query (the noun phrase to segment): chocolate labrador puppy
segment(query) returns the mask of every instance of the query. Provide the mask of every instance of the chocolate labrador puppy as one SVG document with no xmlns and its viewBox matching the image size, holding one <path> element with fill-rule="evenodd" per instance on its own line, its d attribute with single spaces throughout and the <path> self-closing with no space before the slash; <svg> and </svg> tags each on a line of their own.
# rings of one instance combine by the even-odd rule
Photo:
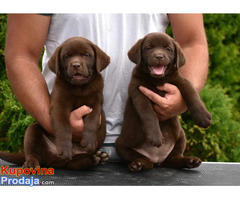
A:
<svg viewBox="0 0 240 200">
<path fill-rule="evenodd" d="M 104 141 L 106 134 L 105 115 L 102 109 L 103 99 L 103 93 L 104 82 L 100 72 L 107 67 L 110 62 L 110 58 L 98 47 L 87 39 L 79 37 L 75 37 L 69 39 L 59 46 L 48 62 L 49 68 L 57 75 L 51 96 L 50 111 L 51 120 L 55 133 L 55 138 L 49 135 L 40 125 L 36 123 L 29 126 L 26 132 L 24 141 L 25 155 L 25 159 L 23 155 L 0 152 L 0 157 L 8 161 L 19 164 L 25 160 L 23 167 L 36 167 L 40 165 L 76 170 L 87 169 L 97 164 L 106 162 L 108 159 L 108 155 L 98 150 Z M 71 112 L 84 104 L 92 108 L 92 112 L 84 117 L 84 130 L 81 135 L 81 139 L 80 143 L 72 142 L 72 133 L 69 118 Z M 101 116 L 101 124 L 99 128 L 100 114 Z"/>
<path fill-rule="evenodd" d="M 153 109 L 153 103 L 139 91 L 139 86 L 144 86 L 162 96 L 166 95 L 163 91 L 159 91 L 156 87 L 165 83 L 170 83 L 178 87 L 195 122 L 201 127 L 207 128 L 211 122 L 211 114 L 207 111 L 198 94 L 190 82 L 181 76 L 177 69 L 185 64 L 185 57 L 179 45 L 168 35 L 160 33 L 150 33 L 140 40 L 132 47 L 128 53 L 129 59 L 137 65 L 134 68 L 128 90 L 129 94 L 124 115 L 124 120 L 121 133 L 116 142 L 116 149 L 121 158 L 127 163 L 130 171 L 136 172 L 153 168 L 155 166 L 160 166 L 178 168 L 192 168 L 197 167 L 201 164 L 201 160 L 196 157 L 187 157 L 183 156 L 186 144 L 185 134 L 179 123 L 178 115 L 172 118 L 164 121 L 159 121 L 157 115 Z"/>
</svg>

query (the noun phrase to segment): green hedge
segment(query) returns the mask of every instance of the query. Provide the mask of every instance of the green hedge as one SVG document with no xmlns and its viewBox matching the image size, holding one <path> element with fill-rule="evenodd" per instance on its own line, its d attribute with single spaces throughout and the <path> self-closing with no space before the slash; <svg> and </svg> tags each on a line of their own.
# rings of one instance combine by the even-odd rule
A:
<svg viewBox="0 0 240 200">
<path fill-rule="evenodd" d="M 240 101 L 240 61 L 239 57 L 240 33 L 240 15 L 236 14 L 205 14 L 204 19 L 205 27 L 209 45 L 210 62 L 209 63 L 209 75 L 207 83 L 201 94 L 201 96 L 208 109 L 212 114 L 212 125 L 207 129 L 200 128 L 194 124 L 190 114 L 185 114 L 180 117 L 182 125 L 186 133 L 187 141 L 187 148 L 185 154 L 198 156 L 205 161 L 240 161 L 240 104 L 237 103 Z M 27 126 L 35 120 L 26 113 L 26 112 L 15 98 L 11 90 L 11 88 L 6 76 L 4 65 L 4 46 L 6 30 L 6 23 L 7 15 L 0 15 L 0 104 L 0 150 L 17 151 L 23 149 L 23 138 Z M 168 29 L 168 33 L 171 34 L 171 29 Z"/>
<path fill-rule="evenodd" d="M 185 154 L 188 155 L 196 155 L 205 161 L 240 161 L 240 124 L 238 120 L 237 121 L 233 114 L 234 107 L 233 100 L 226 94 L 226 90 L 219 85 L 213 86 L 207 84 L 201 94 L 202 100 L 204 101 L 207 108 L 212 114 L 212 122 L 211 126 L 207 129 L 200 128 L 194 124 L 194 122 L 189 113 L 181 116 L 182 126 L 186 132 L 187 142 L 187 148 Z"/>
<path fill-rule="evenodd" d="M 6 76 L 5 64 L 4 59 L 4 50 L 6 33 L 6 29 L 7 15 L 0 14 L 0 150 L 6 150 L 16 152 L 23 149 L 23 140 L 25 131 L 28 125 L 34 122 L 34 119 L 27 113 L 16 99 L 13 93 L 9 82 Z"/>
<path fill-rule="evenodd" d="M 240 48 L 239 50 L 240 42 L 240 14 L 229 14 L 211 15 L 209 14 L 204 16 L 207 37 L 208 39 L 210 59 L 210 70 L 208 79 L 211 84 L 214 85 L 220 84 L 226 91 L 233 100 L 236 107 L 236 111 L 240 111 L 240 104 L 238 104 L 240 97 Z M 238 112 L 234 114 L 239 114 Z"/>
<path fill-rule="evenodd" d="M 210 58 L 209 67 L 209 74 L 207 83 L 201 94 L 202 98 L 213 117 L 212 124 L 209 129 L 206 130 L 200 129 L 193 125 L 188 117 L 183 122 L 183 126 L 187 134 L 188 146 L 186 153 L 196 155 L 207 161 L 240 161 L 240 104 L 237 102 L 240 102 L 240 53 L 239 49 L 240 43 L 240 14 L 204 14 L 204 22 L 209 48 L 209 54 Z"/>
</svg>

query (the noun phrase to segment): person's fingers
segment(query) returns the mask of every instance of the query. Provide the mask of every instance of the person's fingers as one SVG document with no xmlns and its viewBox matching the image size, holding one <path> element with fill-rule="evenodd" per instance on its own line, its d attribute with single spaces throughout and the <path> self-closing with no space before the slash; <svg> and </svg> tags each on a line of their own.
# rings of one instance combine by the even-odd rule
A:
<svg viewBox="0 0 240 200">
<path fill-rule="evenodd" d="M 167 99 L 165 97 L 161 97 L 161 96 L 146 88 L 142 86 L 140 86 L 139 89 L 142 93 L 152 101 L 154 102 L 154 103 L 153 107 L 155 112 L 157 116 L 160 121 L 164 121 L 164 120 L 168 119 L 169 116 L 166 111 L 166 110 L 170 109 L 167 107 L 169 107 Z M 163 91 L 166 89 L 162 86 L 161 85 L 161 90 Z"/>
<path fill-rule="evenodd" d="M 92 108 L 89 107 L 85 105 L 82 106 L 72 111 L 71 114 L 73 114 L 74 119 L 79 120 L 84 116 L 90 113 L 91 111 L 92 113 Z"/>
<path fill-rule="evenodd" d="M 139 90 L 154 103 L 153 107 L 159 120 L 162 121 L 166 120 L 179 114 L 183 113 L 187 109 L 185 103 L 179 90 L 176 86 L 168 83 L 165 83 L 165 84 L 161 86 L 157 86 L 157 90 L 164 91 L 165 93 L 164 97 L 162 97 L 156 93 L 142 86 L 139 87 Z"/>
<path fill-rule="evenodd" d="M 139 90 L 147 97 L 152 101 L 157 104 L 161 104 L 165 102 L 167 100 L 163 97 L 162 97 L 154 92 L 145 87 L 141 86 L 139 86 Z"/>
<path fill-rule="evenodd" d="M 102 126 L 101 125 L 102 118 L 100 113 L 99 122 L 98 128 Z"/>
<path fill-rule="evenodd" d="M 82 106 L 75 110 L 70 113 L 70 117 L 69 118 L 73 133 L 75 134 L 76 133 L 81 133 L 84 129 L 84 123 L 82 117 L 88 114 L 92 111 L 92 109 L 85 105 L 83 106 Z"/>
<path fill-rule="evenodd" d="M 166 92 L 165 96 L 163 97 L 166 99 L 168 99 L 169 95 L 172 95 L 176 93 L 177 91 L 178 93 L 178 90 L 176 86 L 168 83 L 165 83 L 165 84 L 161 86 L 157 86 L 157 88 L 158 90 Z"/>
<path fill-rule="evenodd" d="M 72 129 L 72 130 L 74 133 L 78 133 L 79 131 L 79 133 L 83 131 L 84 129 L 84 123 L 82 118 L 77 120 L 76 119 L 73 115 L 70 114 L 70 120 L 69 118 L 70 122 L 71 125 Z"/>
<path fill-rule="evenodd" d="M 79 123 L 83 123 L 83 122 L 82 117 L 92 112 L 92 108 L 89 107 L 85 105 L 83 106 L 82 106 L 79 108 L 73 111 L 75 115 L 75 119 L 77 119 L 82 121 L 82 122 Z M 99 120 L 99 125 L 98 127 L 102 126 L 101 125 L 101 119 L 102 121 L 101 117 L 101 113 L 100 115 Z"/>
<path fill-rule="evenodd" d="M 158 121 L 164 121 L 170 118 L 168 117 L 170 116 L 166 116 L 164 112 L 163 113 L 161 109 L 159 109 L 159 106 L 155 104 L 153 107 L 154 107 L 155 114 L 156 114 L 158 119 L 160 120 Z"/>
</svg>

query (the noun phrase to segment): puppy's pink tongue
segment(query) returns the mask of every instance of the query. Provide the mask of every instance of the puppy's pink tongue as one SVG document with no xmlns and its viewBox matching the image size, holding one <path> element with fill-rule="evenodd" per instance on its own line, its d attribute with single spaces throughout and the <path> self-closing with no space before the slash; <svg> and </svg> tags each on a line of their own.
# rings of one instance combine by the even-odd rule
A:
<svg viewBox="0 0 240 200">
<path fill-rule="evenodd" d="M 75 79 L 79 80 L 84 79 L 84 76 L 80 74 L 75 74 L 73 77 L 73 79 Z"/>
<path fill-rule="evenodd" d="M 153 73 L 157 75 L 161 75 L 164 74 L 166 67 L 164 66 L 152 66 L 150 67 L 152 72 Z"/>
</svg>

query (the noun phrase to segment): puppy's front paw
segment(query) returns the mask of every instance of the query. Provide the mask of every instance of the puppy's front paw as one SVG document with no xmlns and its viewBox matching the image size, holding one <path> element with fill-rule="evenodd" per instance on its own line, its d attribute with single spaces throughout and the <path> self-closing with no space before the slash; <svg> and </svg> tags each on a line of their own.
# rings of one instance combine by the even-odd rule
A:
<svg viewBox="0 0 240 200">
<path fill-rule="evenodd" d="M 202 161 L 198 158 L 196 157 L 183 157 L 183 163 L 184 161 L 183 167 L 188 168 L 194 168 L 199 167 Z"/>
<path fill-rule="evenodd" d="M 38 168 L 36 167 L 40 166 L 39 160 L 38 159 L 34 157 L 31 157 L 27 159 L 23 165 L 22 168 Z"/>
<path fill-rule="evenodd" d="M 204 108 L 200 109 L 201 110 L 194 112 L 196 113 L 192 113 L 192 115 L 197 125 L 203 128 L 208 128 L 210 126 L 212 118 L 211 114 Z"/>
<path fill-rule="evenodd" d="M 72 158 L 72 143 L 70 142 L 71 143 L 66 144 L 68 143 L 64 144 L 65 143 L 61 144 L 56 144 L 56 151 L 57 155 L 61 157 L 62 159 L 67 160 L 71 160 Z"/>
<path fill-rule="evenodd" d="M 129 170 L 132 172 L 137 172 L 150 169 L 153 168 L 153 164 L 149 159 L 139 158 L 131 162 L 128 166 Z"/>
<path fill-rule="evenodd" d="M 94 163 L 95 166 L 101 164 L 106 164 L 109 159 L 109 155 L 105 152 L 103 152 L 100 150 L 99 150 L 93 155 Z"/>
<path fill-rule="evenodd" d="M 92 153 L 96 152 L 98 145 L 97 139 L 96 136 L 91 136 L 90 134 L 88 135 L 82 135 L 82 140 L 81 138 L 80 144 L 82 148 L 82 150 L 89 152 L 87 153 Z"/>
<path fill-rule="evenodd" d="M 160 131 L 155 131 L 147 134 L 147 139 L 150 143 L 152 145 L 158 148 L 162 145 L 162 135 Z"/>
<path fill-rule="evenodd" d="M 143 124 L 143 129 L 146 135 L 146 138 L 149 143 L 153 146 L 157 147 L 158 149 L 162 144 L 162 133 L 160 128 L 159 123 L 157 120 L 156 123 L 147 124 Z"/>
</svg>

